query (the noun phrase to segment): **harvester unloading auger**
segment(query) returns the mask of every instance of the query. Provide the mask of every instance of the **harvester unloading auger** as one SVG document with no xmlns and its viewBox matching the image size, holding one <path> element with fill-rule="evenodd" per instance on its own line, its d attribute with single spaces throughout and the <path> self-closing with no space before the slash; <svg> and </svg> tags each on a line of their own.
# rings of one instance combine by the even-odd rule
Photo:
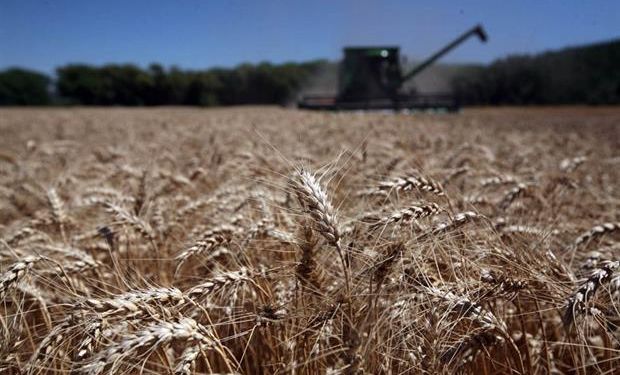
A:
<svg viewBox="0 0 620 375">
<path fill-rule="evenodd" d="M 298 103 L 298 107 L 308 109 L 346 110 L 367 109 L 440 109 L 453 110 L 458 109 L 458 104 L 453 96 L 449 94 L 420 95 L 412 91 L 405 91 L 404 84 L 451 50 L 472 36 L 476 36 L 484 43 L 487 39 L 487 34 L 481 25 L 477 25 L 460 36 L 405 74 L 402 74 L 400 61 L 399 48 L 391 46 L 369 47 L 344 47 L 344 60 L 340 63 L 338 79 L 339 87 L 337 96 L 304 96 Z"/>
</svg>

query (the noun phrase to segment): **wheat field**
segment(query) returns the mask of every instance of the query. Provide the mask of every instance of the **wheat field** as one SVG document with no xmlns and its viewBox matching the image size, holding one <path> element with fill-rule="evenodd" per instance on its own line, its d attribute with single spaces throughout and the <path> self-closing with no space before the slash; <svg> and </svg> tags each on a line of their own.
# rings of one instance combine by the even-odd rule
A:
<svg viewBox="0 0 620 375">
<path fill-rule="evenodd" d="M 219 109 L 3 109 L 0 117 L 0 374 L 587 374 L 620 372 L 620 185 L 620 108 L 471 109 L 455 115 L 308 112 L 279 108 L 250 107 Z"/>
</svg>

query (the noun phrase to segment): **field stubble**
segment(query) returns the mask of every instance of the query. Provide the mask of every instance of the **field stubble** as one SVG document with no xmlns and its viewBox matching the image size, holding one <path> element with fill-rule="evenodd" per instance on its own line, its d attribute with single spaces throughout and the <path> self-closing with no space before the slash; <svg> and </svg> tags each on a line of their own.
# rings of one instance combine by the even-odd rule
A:
<svg viewBox="0 0 620 375">
<path fill-rule="evenodd" d="M 412 373 L 611 374 L 620 366 L 620 272 L 620 188 L 620 108 L 475 109 L 456 115 L 399 115 L 380 113 L 315 113 L 275 108 L 185 109 L 83 109 L 10 109 L 0 111 L 0 372 L 8 374 L 81 373 L 399 374 Z"/>
</svg>

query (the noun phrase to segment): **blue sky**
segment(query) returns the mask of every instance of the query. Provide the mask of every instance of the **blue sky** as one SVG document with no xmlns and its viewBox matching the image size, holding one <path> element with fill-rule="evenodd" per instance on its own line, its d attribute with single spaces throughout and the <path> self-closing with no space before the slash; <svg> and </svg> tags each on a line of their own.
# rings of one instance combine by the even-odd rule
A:
<svg viewBox="0 0 620 375">
<path fill-rule="evenodd" d="M 427 56 L 465 30 L 479 22 L 487 29 L 491 40 L 485 46 L 472 39 L 444 58 L 449 62 L 488 62 L 511 53 L 532 53 L 620 37 L 620 0 L 515 1 L 335 1 L 316 0 L 312 1 L 207 1 L 171 0 L 166 1 L 22 0 L 0 0 L 0 69 L 9 66 L 21 66 L 51 73 L 57 66 L 71 62 L 96 64 L 129 62 L 144 66 L 154 62 L 194 69 L 268 60 L 273 62 L 298 61 L 320 58 L 338 59 L 344 44 L 381 44 L 400 45 L 405 54 L 416 59 Z"/>
</svg>

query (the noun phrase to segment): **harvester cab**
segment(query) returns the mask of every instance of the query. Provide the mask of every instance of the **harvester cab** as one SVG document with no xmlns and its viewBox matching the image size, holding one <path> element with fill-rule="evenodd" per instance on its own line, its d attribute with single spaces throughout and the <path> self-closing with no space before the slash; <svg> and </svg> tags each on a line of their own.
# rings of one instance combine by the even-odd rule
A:
<svg viewBox="0 0 620 375">
<path fill-rule="evenodd" d="M 344 101 L 362 101 L 370 99 L 391 98 L 399 88 L 402 74 L 398 47 L 349 47 L 344 49 L 344 58 L 340 66 L 339 77 L 339 100 Z"/>
<path fill-rule="evenodd" d="M 443 108 L 449 110 L 455 110 L 459 107 L 453 96 L 449 94 L 420 95 L 414 92 L 405 92 L 403 86 L 406 81 L 410 80 L 448 52 L 472 36 L 477 36 L 481 41 L 486 42 L 487 36 L 482 26 L 477 25 L 460 36 L 405 74 L 402 71 L 399 48 L 394 46 L 356 47 L 344 47 L 344 57 L 339 67 L 338 78 L 338 96 L 305 96 L 298 103 L 299 108 L 314 109 L 342 109 L 346 110 L 363 109 L 414 109 Z"/>
</svg>

